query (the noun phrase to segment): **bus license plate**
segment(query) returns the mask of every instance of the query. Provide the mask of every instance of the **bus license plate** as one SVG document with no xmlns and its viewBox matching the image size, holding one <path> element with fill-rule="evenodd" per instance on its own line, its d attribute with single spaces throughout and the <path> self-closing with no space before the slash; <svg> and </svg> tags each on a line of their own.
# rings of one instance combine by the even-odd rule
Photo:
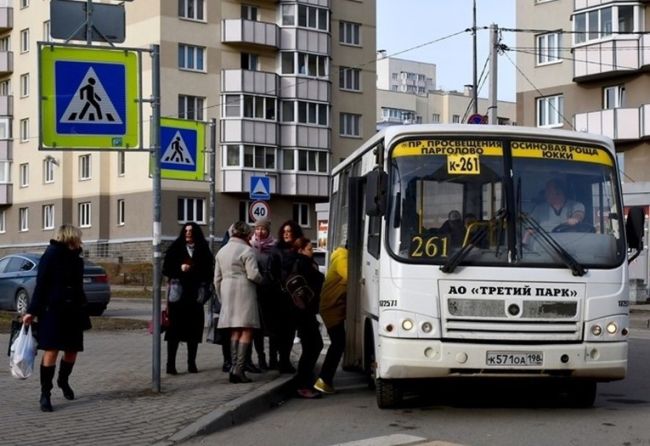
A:
<svg viewBox="0 0 650 446">
<path fill-rule="evenodd" d="M 487 353 L 486 362 L 487 366 L 543 366 L 543 352 L 528 352 L 506 351 L 488 351 Z"/>
</svg>

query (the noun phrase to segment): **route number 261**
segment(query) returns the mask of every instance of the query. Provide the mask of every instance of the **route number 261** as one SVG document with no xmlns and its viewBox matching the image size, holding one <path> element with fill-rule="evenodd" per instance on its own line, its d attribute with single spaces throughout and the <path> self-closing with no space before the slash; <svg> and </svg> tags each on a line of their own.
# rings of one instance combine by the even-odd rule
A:
<svg viewBox="0 0 650 446">
<path fill-rule="evenodd" d="M 423 257 L 447 257 L 448 243 L 448 238 L 435 236 L 425 238 L 419 235 L 412 237 L 410 256 L 418 258 Z"/>
</svg>

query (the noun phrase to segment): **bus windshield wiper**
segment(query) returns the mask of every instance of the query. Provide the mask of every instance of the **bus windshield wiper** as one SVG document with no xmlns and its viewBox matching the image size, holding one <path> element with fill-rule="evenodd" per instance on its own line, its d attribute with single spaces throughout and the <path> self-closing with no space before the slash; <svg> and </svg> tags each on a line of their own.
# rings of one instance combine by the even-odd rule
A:
<svg viewBox="0 0 650 446">
<path fill-rule="evenodd" d="M 445 273 L 452 273 L 459 264 L 464 260 L 474 247 L 479 245 L 486 236 L 488 232 L 487 226 L 481 226 L 469 239 L 467 244 L 449 258 L 445 264 L 440 267 L 440 270 Z M 501 209 L 497 213 L 496 217 L 498 222 L 505 217 L 505 210 Z"/>
<path fill-rule="evenodd" d="M 574 276 L 582 276 L 586 273 L 586 269 L 551 236 L 541 226 L 533 217 L 521 211 L 520 216 L 523 222 L 529 225 L 533 230 L 531 233 L 532 236 L 544 242 L 539 244 L 548 252 L 551 253 L 551 251 L 557 254 L 566 266 L 570 268 Z"/>
</svg>

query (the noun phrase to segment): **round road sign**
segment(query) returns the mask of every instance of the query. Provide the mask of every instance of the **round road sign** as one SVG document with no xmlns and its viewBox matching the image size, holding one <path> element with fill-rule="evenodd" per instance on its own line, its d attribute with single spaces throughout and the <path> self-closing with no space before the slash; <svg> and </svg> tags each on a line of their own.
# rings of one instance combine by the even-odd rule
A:
<svg viewBox="0 0 650 446">
<path fill-rule="evenodd" d="M 270 207 L 268 203 L 264 201 L 255 201 L 250 204 L 249 210 L 249 216 L 252 221 L 256 221 L 262 218 L 270 218 Z"/>
<path fill-rule="evenodd" d="M 483 124 L 487 123 L 487 117 L 480 114 L 473 114 L 468 118 L 467 123 L 470 124 Z"/>
</svg>

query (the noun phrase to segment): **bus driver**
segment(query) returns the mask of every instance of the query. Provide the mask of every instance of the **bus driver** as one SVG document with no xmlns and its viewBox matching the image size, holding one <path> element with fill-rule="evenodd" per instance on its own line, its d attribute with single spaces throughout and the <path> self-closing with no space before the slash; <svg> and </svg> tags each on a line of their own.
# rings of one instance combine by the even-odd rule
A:
<svg viewBox="0 0 650 446">
<path fill-rule="evenodd" d="M 559 180 L 551 179 L 546 183 L 545 192 L 545 202 L 536 206 L 533 210 L 531 215 L 540 225 L 545 231 L 551 231 L 559 225 L 567 225 L 574 226 L 582 222 L 585 216 L 585 207 L 582 203 L 566 198 L 563 186 Z"/>
</svg>

